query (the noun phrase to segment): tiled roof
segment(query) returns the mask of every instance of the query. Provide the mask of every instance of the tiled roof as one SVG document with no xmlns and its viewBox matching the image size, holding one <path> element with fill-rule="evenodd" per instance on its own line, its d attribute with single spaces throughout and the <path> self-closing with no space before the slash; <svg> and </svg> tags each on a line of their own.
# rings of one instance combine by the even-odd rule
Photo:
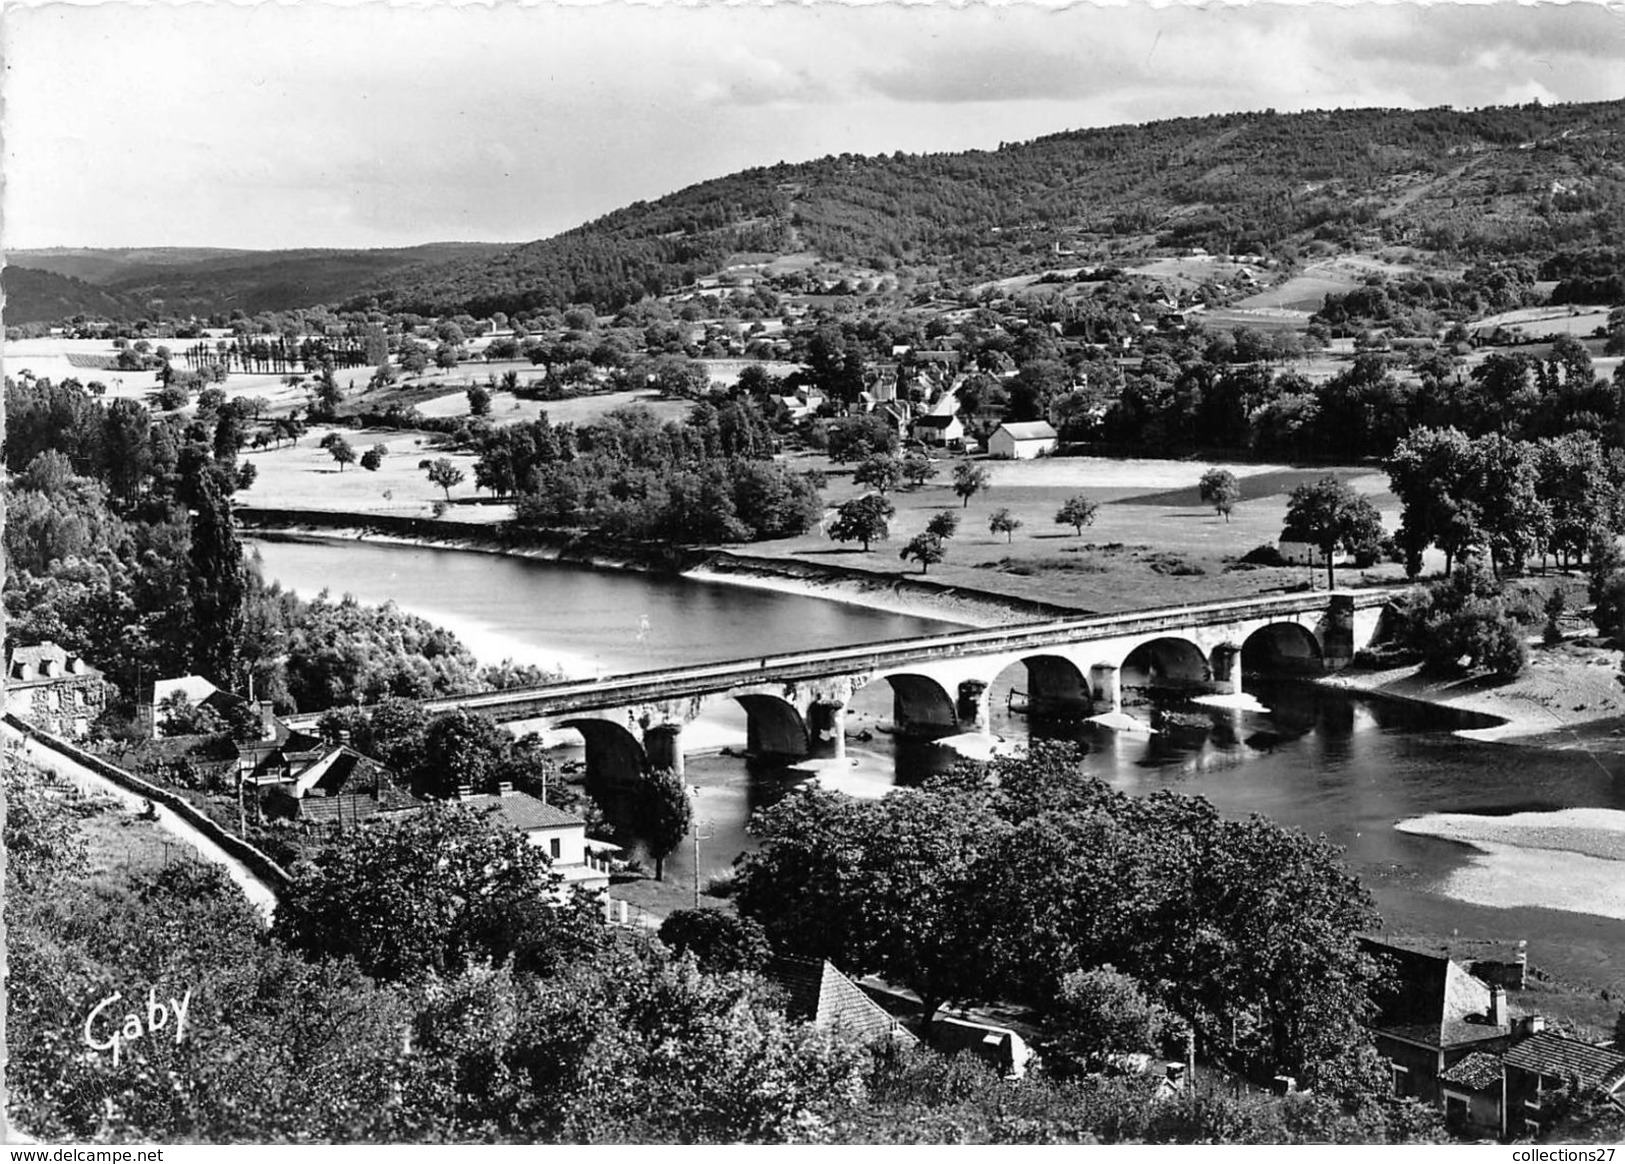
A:
<svg viewBox="0 0 1625 1164">
<path fill-rule="evenodd" d="M 1505 1017 L 1500 1025 L 1491 1025 L 1486 1018 L 1491 998 L 1490 987 L 1447 957 L 1362 938 L 1362 949 L 1383 961 L 1386 979 L 1375 992 L 1380 1009 L 1375 1028 L 1426 1046 L 1448 1047 L 1505 1037 L 1511 1033 L 1511 1021 Z"/>
<path fill-rule="evenodd" d="M 872 1000 L 854 983 L 826 960 L 779 958 L 769 963 L 764 974 L 783 989 L 786 999 L 786 1011 L 791 1018 L 813 1023 L 817 1027 L 845 1032 L 868 1042 L 894 1037 L 915 1041 L 896 1019 Z"/>
<path fill-rule="evenodd" d="M 459 802 L 479 812 L 489 812 L 506 826 L 525 831 L 542 828 L 553 828 L 585 825 L 583 819 L 528 794 L 515 792 L 507 795 L 476 795 L 463 797 Z"/>
<path fill-rule="evenodd" d="M 1440 1074 L 1439 1083 L 1462 1087 L 1472 1091 L 1484 1090 L 1500 1084 L 1502 1077 L 1502 1056 L 1481 1052 L 1472 1052 Z"/>
<path fill-rule="evenodd" d="M 1504 1060 L 1508 1067 L 1562 1080 L 1578 1078 L 1583 1087 L 1595 1088 L 1607 1081 L 1616 1084 L 1625 1068 L 1625 1056 L 1609 1048 L 1584 1043 L 1549 1032 L 1541 1032 L 1519 1043 L 1505 1053 Z"/>
</svg>

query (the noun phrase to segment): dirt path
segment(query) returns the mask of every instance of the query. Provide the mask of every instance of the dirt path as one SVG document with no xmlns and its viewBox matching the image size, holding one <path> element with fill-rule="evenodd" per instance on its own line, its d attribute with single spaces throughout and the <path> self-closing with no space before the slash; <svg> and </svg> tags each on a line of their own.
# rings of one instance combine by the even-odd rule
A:
<svg viewBox="0 0 1625 1164">
<path fill-rule="evenodd" d="M 157 822 L 160 828 L 194 848 L 203 859 L 221 865 L 234 882 L 239 885 L 250 902 L 268 924 L 277 903 L 276 894 L 249 869 L 217 846 L 186 821 L 164 806 L 153 804 Z M 82 792 L 112 797 L 130 814 L 142 812 L 148 805 L 145 799 L 32 739 L 26 739 L 7 725 L 3 730 L 7 741 L 20 741 L 23 756 L 34 764 L 73 782 Z"/>
</svg>

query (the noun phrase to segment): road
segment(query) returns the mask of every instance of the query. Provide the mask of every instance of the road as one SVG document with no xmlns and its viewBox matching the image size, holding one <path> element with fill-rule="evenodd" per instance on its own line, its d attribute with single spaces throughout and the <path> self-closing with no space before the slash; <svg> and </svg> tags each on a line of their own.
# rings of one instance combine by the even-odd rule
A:
<svg viewBox="0 0 1625 1164">
<path fill-rule="evenodd" d="M 241 863 L 221 849 L 185 820 L 164 806 L 154 804 L 159 827 L 195 849 L 202 858 L 221 865 L 268 924 L 277 903 L 275 892 Z M 31 762 L 73 782 L 83 793 L 111 796 L 127 811 L 133 814 L 141 812 L 148 806 L 144 798 L 31 739 L 26 739 L 8 725 L 2 728 L 6 741 L 21 741 L 22 755 Z"/>
</svg>

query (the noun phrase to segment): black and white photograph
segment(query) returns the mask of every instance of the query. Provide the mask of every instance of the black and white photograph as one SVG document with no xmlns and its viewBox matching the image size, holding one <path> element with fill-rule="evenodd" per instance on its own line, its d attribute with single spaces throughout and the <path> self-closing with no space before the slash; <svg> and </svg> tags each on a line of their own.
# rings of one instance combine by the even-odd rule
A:
<svg viewBox="0 0 1625 1164">
<path fill-rule="evenodd" d="M 1483 1146 L 1486 1159 L 1608 1161 L 1625 1138 L 1625 8 L 1618 3 L 519 2 L 5 3 L 0 9 L 0 228 L 4 390 L 4 1137 L 11 1158 L 232 1159 L 231 1145 L 443 1145 L 459 1160 L 501 1145 L 1093 1145 Z"/>
</svg>

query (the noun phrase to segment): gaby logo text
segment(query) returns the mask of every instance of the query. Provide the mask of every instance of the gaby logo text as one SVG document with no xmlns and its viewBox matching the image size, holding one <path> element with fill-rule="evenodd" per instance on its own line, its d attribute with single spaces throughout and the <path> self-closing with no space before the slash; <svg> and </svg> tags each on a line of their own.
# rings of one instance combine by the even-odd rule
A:
<svg viewBox="0 0 1625 1164">
<path fill-rule="evenodd" d="M 191 997 L 190 989 L 179 999 L 171 998 L 160 1004 L 156 996 L 156 988 L 150 988 L 145 1007 L 145 1024 L 139 1010 L 130 1010 L 119 1024 L 111 1014 L 103 1014 L 124 996 L 117 992 L 102 1000 L 91 1010 L 84 1024 L 84 1041 L 94 1050 L 111 1050 L 113 1066 L 118 1066 L 122 1050 L 131 1042 L 168 1030 L 173 1016 L 173 1037 L 177 1045 L 182 1041 Z"/>
</svg>

